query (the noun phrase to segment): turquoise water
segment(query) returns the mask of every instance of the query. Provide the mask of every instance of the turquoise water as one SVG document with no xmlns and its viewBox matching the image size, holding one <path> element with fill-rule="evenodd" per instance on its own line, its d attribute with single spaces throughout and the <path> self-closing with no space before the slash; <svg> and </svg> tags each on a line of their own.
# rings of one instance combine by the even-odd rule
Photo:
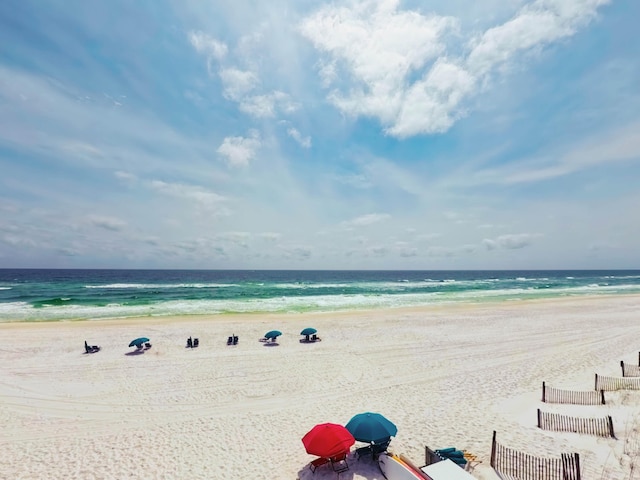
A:
<svg viewBox="0 0 640 480">
<path fill-rule="evenodd" d="M 0 269 L 0 322 L 72 320 L 147 316 L 252 313 L 286 313 L 319 312 L 461 303 L 593 295 L 640 293 L 640 270 L 562 271 L 299 271 L 101 270 L 30 270 Z"/>
</svg>

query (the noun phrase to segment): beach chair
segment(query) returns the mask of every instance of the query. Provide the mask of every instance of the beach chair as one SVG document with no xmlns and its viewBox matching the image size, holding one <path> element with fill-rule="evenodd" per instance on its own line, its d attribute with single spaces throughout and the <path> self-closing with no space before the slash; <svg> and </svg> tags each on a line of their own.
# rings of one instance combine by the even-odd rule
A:
<svg viewBox="0 0 640 480">
<path fill-rule="evenodd" d="M 369 445 L 355 449 L 355 455 L 358 460 L 362 457 L 366 456 L 371 455 L 373 454 L 372 447 L 372 445 Z"/>
<path fill-rule="evenodd" d="M 312 342 L 321 341 L 321 338 L 319 337 L 315 334 L 313 334 L 311 338 L 311 340 Z"/>
<path fill-rule="evenodd" d="M 86 342 L 85 340 L 85 353 L 92 353 L 92 347 L 89 346 Z"/>
<path fill-rule="evenodd" d="M 152 344 L 148 342 L 144 344 L 144 345 L 146 349 L 150 349 L 152 346 Z"/>
<path fill-rule="evenodd" d="M 190 336 L 187 340 L 187 348 L 192 348 L 193 346 L 193 342 L 191 337 Z"/>
<path fill-rule="evenodd" d="M 234 335 L 233 338 L 233 345 L 237 345 L 239 340 L 239 337 Z"/>
<path fill-rule="evenodd" d="M 96 345 L 94 345 L 89 348 L 91 348 L 91 352 L 89 353 L 94 353 L 100 351 L 101 347 Z"/>
<path fill-rule="evenodd" d="M 227 341 L 227 345 L 232 345 L 234 342 L 234 338 L 233 336 L 229 336 Z"/>
<path fill-rule="evenodd" d="M 319 467 L 329 462 L 328 458 L 321 457 L 314 460 L 309 464 L 311 471 L 315 473 L 315 470 Z"/>
<path fill-rule="evenodd" d="M 193 348 L 197 348 L 199 345 L 199 340 L 198 338 L 194 338 L 193 341 Z"/>
<path fill-rule="evenodd" d="M 377 459 L 379 455 L 387 451 L 388 448 L 391 440 L 390 439 L 386 441 L 378 444 L 372 444 L 371 447 L 371 452 L 374 459 Z"/>
<path fill-rule="evenodd" d="M 334 472 L 339 473 L 343 472 L 349 469 L 349 467 L 346 460 L 347 452 L 345 452 L 330 458 L 330 461 Z"/>
</svg>

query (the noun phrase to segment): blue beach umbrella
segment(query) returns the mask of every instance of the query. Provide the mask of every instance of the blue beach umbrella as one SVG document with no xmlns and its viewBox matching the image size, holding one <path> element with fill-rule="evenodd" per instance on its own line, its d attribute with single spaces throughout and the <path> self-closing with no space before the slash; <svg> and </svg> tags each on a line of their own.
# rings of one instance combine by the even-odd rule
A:
<svg viewBox="0 0 640 480">
<path fill-rule="evenodd" d="M 147 342 L 149 342 L 149 339 L 145 337 L 140 337 L 130 342 L 129 347 L 135 346 L 139 346 Z"/>
<path fill-rule="evenodd" d="M 270 331 L 265 334 L 265 338 L 272 339 L 272 338 L 276 338 L 282 334 L 280 331 L 276 330 L 271 330 L 273 331 Z"/>
<path fill-rule="evenodd" d="M 304 335 L 307 336 L 318 333 L 316 332 L 318 331 L 314 328 L 309 327 L 304 329 L 300 332 L 300 335 Z"/>
<path fill-rule="evenodd" d="M 372 443 L 381 443 L 387 441 L 392 436 L 397 435 L 397 427 L 385 417 L 378 413 L 365 412 L 356 415 L 349 421 L 345 427 L 354 437 L 357 441 Z"/>
</svg>

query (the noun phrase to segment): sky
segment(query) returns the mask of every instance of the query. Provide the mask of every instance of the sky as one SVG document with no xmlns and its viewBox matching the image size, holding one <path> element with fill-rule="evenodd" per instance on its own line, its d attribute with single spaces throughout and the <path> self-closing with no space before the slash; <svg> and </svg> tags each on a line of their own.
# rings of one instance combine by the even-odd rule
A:
<svg viewBox="0 0 640 480">
<path fill-rule="evenodd" d="M 333 2 L 298 0 L 249 1 L 245 0 L 3 0 L 0 9 L 0 268 L 388 269 L 640 269 L 640 43 L 637 34 L 640 3 L 635 0 L 337 0 Z"/>
</svg>

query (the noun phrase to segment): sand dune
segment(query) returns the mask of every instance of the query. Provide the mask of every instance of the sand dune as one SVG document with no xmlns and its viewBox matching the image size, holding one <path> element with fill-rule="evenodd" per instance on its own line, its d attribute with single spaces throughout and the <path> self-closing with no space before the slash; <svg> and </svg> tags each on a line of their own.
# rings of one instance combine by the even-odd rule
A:
<svg viewBox="0 0 640 480">
<path fill-rule="evenodd" d="M 640 392 L 608 392 L 606 406 L 545 405 L 540 402 L 541 382 L 557 388 L 592 390 L 594 374 L 620 376 L 619 361 L 637 362 L 640 348 L 639 296 L 623 296 L 348 313 L 277 316 L 220 316 L 0 325 L 0 478 L 27 479 L 120 479 L 124 478 L 281 479 L 337 478 L 324 466 L 313 475 L 306 465 L 314 458 L 305 452 L 300 438 L 318 422 L 346 423 L 354 414 L 365 411 L 381 412 L 399 427 L 391 448 L 422 465 L 425 445 L 435 448 L 453 446 L 473 452 L 481 461 L 471 474 L 482 480 L 497 479 L 488 465 L 492 430 L 497 430 L 500 443 L 542 456 L 577 451 L 581 456 L 584 480 L 632 478 L 632 467 L 640 471 Z M 579 416 L 613 416 L 617 439 L 543 431 L 536 427 L 536 408 Z M 383 478 L 373 461 L 350 459 L 351 468 L 339 478 L 377 480 Z M 154 346 L 140 355 L 129 355 L 128 341 L 142 335 L 149 336 Z M 300 344 L 298 332 L 308 325 L 318 329 L 323 342 Z M 273 327 L 283 331 L 277 346 L 268 347 L 257 340 Z M 97 354 L 84 354 L 83 340 L 103 347 Z M 200 338 L 200 348 L 188 350 L 184 345 L 189 335 Z M 226 338 L 233 333 L 239 336 L 239 346 L 226 346 Z"/>
</svg>

